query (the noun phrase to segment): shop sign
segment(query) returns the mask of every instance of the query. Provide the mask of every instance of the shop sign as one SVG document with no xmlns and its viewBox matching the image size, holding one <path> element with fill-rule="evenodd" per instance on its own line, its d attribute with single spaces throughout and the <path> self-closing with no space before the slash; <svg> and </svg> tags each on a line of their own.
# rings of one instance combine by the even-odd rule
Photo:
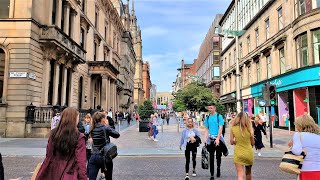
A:
<svg viewBox="0 0 320 180">
<path fill-rule="evenodd" d="M 272 82 L 269 83 L 272 85 L 276 85 L 276 87 L 280 87 L 282 85 L 282 81 L 278 79 L 276 79 Z"/>
</svg>

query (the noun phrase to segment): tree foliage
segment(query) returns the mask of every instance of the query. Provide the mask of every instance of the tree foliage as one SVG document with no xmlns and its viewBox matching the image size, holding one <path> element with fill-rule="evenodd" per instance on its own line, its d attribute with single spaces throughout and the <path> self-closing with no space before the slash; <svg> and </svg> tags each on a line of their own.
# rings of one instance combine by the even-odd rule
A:
<svg viewBox="0 0 320 180">
<path fill-rule="evenodd" d="M 201 112 L 206 112 L 207 110 L 207 106 L 212 103 L 215 103 L 217 108 L 217 112 L 220 114 L 224 115 L 225 114 L 225 110 L 223 105 L 221 105 L 217 97 L 214 96 L 209 88 L 206 87 L 204 83 L 200 82 L 192 82 L 176 93 L 175 94 L 175 100 L 173 108 L 174 110 L 179 112 L 187 110 Z"/>
<path fill-rule="evenodd" d="M 153 113 L 155 112 L 153 106 L 152 107 L 152 102 L 149 100 L 145 100 L 142 105 L 140 105 L 138 110 L 140 118 L 143 120 L 150 118 L 151 114 L 155 114 Z"/>
</svg>

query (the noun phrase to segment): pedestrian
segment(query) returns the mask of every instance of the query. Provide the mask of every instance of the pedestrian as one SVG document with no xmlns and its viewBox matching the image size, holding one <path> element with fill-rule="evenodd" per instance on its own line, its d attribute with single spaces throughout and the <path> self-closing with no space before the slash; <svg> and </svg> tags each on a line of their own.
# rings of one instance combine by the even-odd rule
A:
<svg viewBox="0 0 320 180">
<path fill-rule="evenodd" d="M 208 107 L 209 114 L 206 118 L 204 122 L 205 130 L 204 142 L 210 154 L 210 168 L 211 180 L 215 179 L 214 178 L 214 154 L 216 154 L 217 168 L 217 177 L 221 177 L 221 158 L 223 150 L 223 148 L 226 149 L 224 141 L 222 134 L 224 122 L 222 115 L 218 114 L 216 111 L 216 107 L 214 103 L 211 103 Z"/>
<path fill-rule="evenodd" d="M 259 115 L 256 115 L 253 123 L 254 134 L 255 144 L 256 153 L 258 153 L 258 156 L 261 156 L 261 149 L 265 147 L 262 141 L 262 136 L 261 132 L 263 132 L 263 133 L 266 137 L 267 139 L 268 137 L 265 130 L 260 123 L 261 121 L 261 119 Z"/>
<path fill-rule="evenodd" d="M 136 123 L 137 128 L 139 128 L 139 120 L 140 118 L 138 112 L 135 112 L 134 119 L 135 117 Z"/>
<path fill-rule="evenodd" d="M 163 112 L 160 114 L 160 118 L 162 119 L 162 122 L 165 122 L 166 116 L 165 112 Z"/>
<path fill-rule="evenodd" d="M 112 180 L 113 167 L 113 163 L 111 160 L 111 162 L 107 164 L 105 163 L 103 155 L 101 151 L 106 144 L 111 142 L 110 140 L 110 136 L 114 138 L 119 138 L 120 134 L 112 128 L 109 125 L 105 113 L 97 112 L 93 115 L 93 125 L 91 129 L 90 134 L 93 140 L 93 146 L 91 158 L 90 157 L 88 168 L 89 176 L 89 180 L 96 180 L 99 170 L 101 169 L 105 176 L 106 180 Z"/>
<path fill-rule="evenodd" d="M 51 126 L 51 130 L 57 127 L 60 121 L 60 112 L 58 109 L 55 115 L 52 119 Z"/>
<path fill-rule="evenodd" d="M 157 127 L 158 125 L 158 121 L 156 116 L 154 114 L 153 117 L 152 123 L 153 135 L 153 141 L 157 142 L 158 140 L 157 141 L 156 137 L 158 133 L 158 129 Z"/>
<path fill-rule="evenodd" d="M 119 116 L 119 111 L 116 111 L 115 116 L 115 124 L 118 124 Z"/>
<path fill-rule="evenodd" d="M 259 114 L 260 118 L 262 121 L 262 125 L 265 130 L 266 130 L 267 124 L 267 122 L 265 114 L 263 111 L 260 111 Z"/>
<path fill-rule="evenodd" d="M 196 164 L 197 148 L 201 142 L 197 141 L 197 139 L 200 139 L 200 134 L 198 130 L 194 127 L 194 123 L 192 119 L 193 118 L 189 118 L 187 122 L 187 126 L 182 132 L 182 134 L 180 144 L 180 150 L 185 149 L 185 157 L 186 161 L 185 168 L 186 175 L 185 180 L 189 180 L 189 173 L 190 155 L 190 151 L 192 155 L 193 168 L 192 175 L 194 177 L 196 177 Z"/>
<path fill-rule="evenodd" d="M 230 140 L 230 144 L 235 146 L 234 147 L 234 161 L 236 168 L 237 172 L 238 180 L 243 180 L 245 175 L 246 179 L 247 180 L 251 180 L 251 169 L 253 164 L 254 158 L 252 147 L 253 146 L 255 142 L 254 137 L 254 131 L 252 127 L 252 123 L 248 116 L 246 112 L 240 112 L 236 117 L 231 123 Z"/>
<path fill-rule="evenodd" d="M 149 119 L 148 128 L 149 128 L 148 133 L 148 139 L 150 140 L 154 140 L 153 137 L 154 133 L 153 124 L 153 120 L 154 116 L 155 115 L 151 114 Z"/>
<path fill-rule="evenodd" d="M 299 174 L 300 180 L 319 180 L 320 178 L 320 141 L 320 131 L 319 127 L 311 116 L 307 114 L 304 114 L 296 119 L 294 124 L 295 124 L 296 131 L 293 136 L 293 140 L 289 141 L 289 147 L 293 148 L 292 151 L 295 155 L 300 155 L 304 149 L 307 153 L 302 166 L 300 176 Z"/>
<path fill-rule="evenodd" d="M 112 107 L 111 107 L 108 112 L 107 116 L 110 116 L 108 117 L 113 118 L 113 116 Z"/>
<path fill-rule="evenodd" d="M 2 161 L 2 156 L 0 152 L 0 180 L 4 180 L 4 167 Z"/>
<path fill-rule="evenodd" d="M 167 126 L 168 124 L 169 126 L 170 116 L 169 112 L 167 112 L 165 117 L 167 122 Z"/>
<path fill-rule="evenodd" d="M 88 163 L 91 156 L 92 144 L 92 139 L 89 134 L 90 130 L 90 129 L 92 126 L 92 119 L 90 114 L 88 113 L 84 118 L 83 125 L 85 132 L 84 130 L 84 134 L 86 138 L 86 151 L 87 163 Z"/>
<path fill-rule="evenodd" d="M 71 179 L 87 180 L 86 159 L 86 153 L 85 136 L 77 130 L 77 126 L 79 119 L 79 114 L 77 110 L 69 107 L 65 109 L 62 113 L 60 122 L 57 127 L 52 130 L 49 137 L 47 147 L 46 153 L 46 157 L 36 177 L 36 180 L 42 180 L 46 179 L 50 180 Z"/>
<path fill-rule="evenodd" d="M 131 119 L 132 121 L 131 114 L 129 113 L 127 113 L 127 118 L 126 118 L 128 125 L 129 127 L 130 125 Z"/>
</svg>

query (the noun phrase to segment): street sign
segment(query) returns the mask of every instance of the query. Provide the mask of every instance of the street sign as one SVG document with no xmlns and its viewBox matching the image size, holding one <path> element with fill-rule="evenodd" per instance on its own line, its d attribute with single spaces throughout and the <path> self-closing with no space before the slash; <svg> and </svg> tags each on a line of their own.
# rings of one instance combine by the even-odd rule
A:
<svg viewBox="0 0 320 180">
<path fill-rule="evenodd" d="M 260 107 L 265 107 L 267 102 L 265 101 L 267 100 L 259 100 L 258 103 Z"/>
</svg>

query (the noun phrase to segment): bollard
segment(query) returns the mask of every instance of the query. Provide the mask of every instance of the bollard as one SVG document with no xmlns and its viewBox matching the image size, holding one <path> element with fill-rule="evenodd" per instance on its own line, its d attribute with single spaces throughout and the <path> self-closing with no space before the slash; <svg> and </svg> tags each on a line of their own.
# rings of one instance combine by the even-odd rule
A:
<svg viewBox="0 0 320 180">
<path fill-rule="evenodd" d="M 163 128 L 164 120 L 162 118 L 161 129 L 162 134 L 163 132 Z"/>
<path fill-rule="evenodd" d="M 120 128 L 121 120 L 119 120 L 118 123 L 118 132 L 120 132 Z"/>
<path fill-rule="evenodd" d="M 177 122 L 177 132 L 179 133 L 180 120 L 179 122 L 176 118 Z M 180 119 L 180 118 L 179 117 L 179 119 Z"/>
</svg>

